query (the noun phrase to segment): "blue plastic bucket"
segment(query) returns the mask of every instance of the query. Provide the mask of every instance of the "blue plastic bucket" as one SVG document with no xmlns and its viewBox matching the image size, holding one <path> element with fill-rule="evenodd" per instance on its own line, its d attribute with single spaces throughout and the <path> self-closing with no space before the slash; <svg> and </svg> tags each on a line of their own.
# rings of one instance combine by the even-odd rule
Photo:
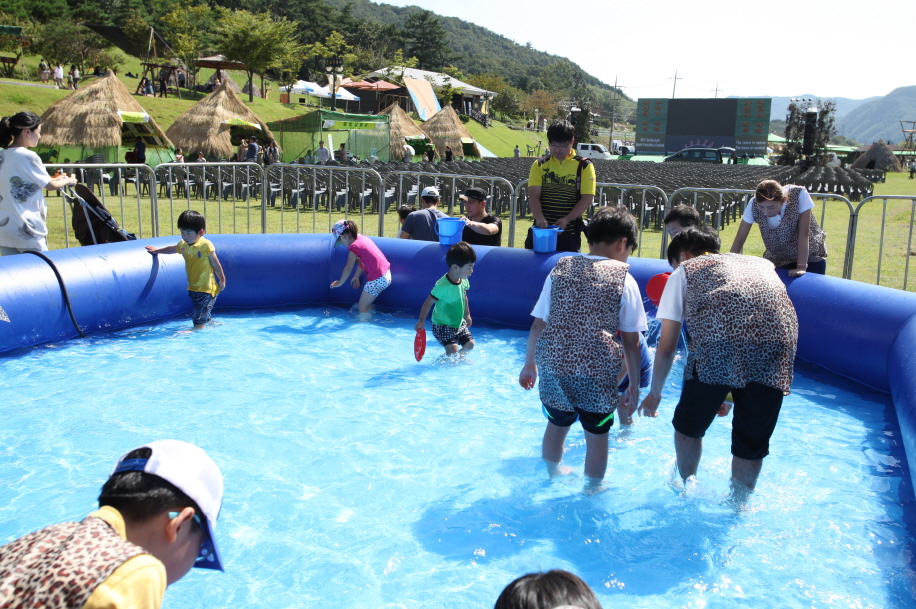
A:
<svg viewBox="0 0 916 609">
<path fill-rule="evenodd" d="M 439 238 L 440 245 L 453 245 L 461 241 L 464 228 L 465 228 L 465 221 L 457 218 L 438 218 L 435 227 L 435 231 Z"/>
<path fill-rule="evenodd" d="M 557 245 L 557 237 L 560 231 L 559 227 L 555 226 L 549 226 L 546 228 L 533 227 L 533 248 L 535 252 L 542 253 L 551 253 L 556 251 Z"/>
</svg>

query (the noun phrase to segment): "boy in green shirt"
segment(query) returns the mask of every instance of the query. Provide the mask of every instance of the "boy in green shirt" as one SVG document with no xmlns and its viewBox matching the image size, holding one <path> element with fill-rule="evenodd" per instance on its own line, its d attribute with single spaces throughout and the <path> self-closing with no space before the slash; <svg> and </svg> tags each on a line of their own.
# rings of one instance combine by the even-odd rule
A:
<svg viewBox="0 0 916 609">
<path fill-rule="evenodd" d="M 452 355 L 460 352 L 464 353 L 474 348 L 473 337 L 468 329 L 472 324 L 466 293 L 469 288 L 468 278 L 472 274 L 477 254 L 469 243 L 462 241 L 451 246 L 446 255 L 446 262 L 449 267 L 449 272 L 437 282 L 421 308 L 419 319 L 415 327 L 417 331 L 423 328 L 430 309 L 435 305 L 432 318 L 432 328 L 435 338 L 444 346 L 446 355 Z"/>
</svg>

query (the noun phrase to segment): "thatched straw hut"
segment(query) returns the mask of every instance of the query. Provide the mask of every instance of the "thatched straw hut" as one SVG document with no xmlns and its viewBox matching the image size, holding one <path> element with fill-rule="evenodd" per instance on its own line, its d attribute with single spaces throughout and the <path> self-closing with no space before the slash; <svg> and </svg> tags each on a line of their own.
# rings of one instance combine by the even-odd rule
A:
<svg viewBox="0 0 916 609">
<path fill-rule="evenodd" d="M 146 144 L 147 163 L 153 165 L 175 159 L 172 144 L 166 134 L 146 112 L 115 75 L 109 73 L 52 104 L 42 116 L 42 136 L 38 154 L 48 162 L 75 162 L 84 160 L 93 155 L 101 155 L 104 163 L 124 162 L 124 153 L 133 149 L 137 142 L 141 140 Z"/>
<path fill-rule="evenodd" d="M 479 157 L 482 156 L 475 142 L 467 148 L 463 148 L 462 137 L 473 143 L 473 138 L 460 119 L 456 111 L 451 106 L 447 106 L 421 125 L 421 130 L 429 136 L 436 148 L 437 153 L 440 158 L 445 158 L 445 146 L 449 145 L 457 156 L 464 150 L 464 156 Z"/>
<path fill-rule="evenodd" d="M 385 114 L 390 116 L 390 155 L 392 159 L 400 159 L 403 154 L 403 148 L 406 143 L 410 143 L 416 150 L 417 146 L 411 140 L 422 138 L 428 142 L 429 138 L 423 131 L 397 103 L 393 103 L 382 111 L 380 114 Z"/>
<path fill-rule="evenodd" d="M 902 167 L 896 156 L 888 145 L 882 140 L 878 140 L 869 147 L 864 154 L 852 164 L 852 168 L 865 169 L 877 169 L 883 171 L 891 171 L 898 172 L 902 171 Z"/>
<path fill-rule="evenodd" d="M 229 159 L 237 150 L 241 138 L 256 135 L 260 144 L 264 145 L 275 138 L 264 122 L 248 108 L 235 92 L 228 82 L 224 82 L 218 89 L 204 98 L 175 120 L 167 132 L 168 137 L 184 150 L 186 158 L 191 159 L 196 158 L 197 152 L 203 152 L 208 160 Z"/>
</svg>

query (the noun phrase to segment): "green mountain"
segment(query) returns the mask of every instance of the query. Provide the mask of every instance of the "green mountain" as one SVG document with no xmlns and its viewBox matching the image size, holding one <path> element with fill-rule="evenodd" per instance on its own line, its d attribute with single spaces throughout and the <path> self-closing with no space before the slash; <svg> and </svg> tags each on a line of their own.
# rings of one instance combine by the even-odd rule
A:
<svg viewBox="0 0 916 609">
<path fill-rule="evenodd" d="M 447 41 L 452 50 L 461 56 L 455 65 L 466 74 L 496 73 L 502 75 L 514 86 L 528 91 L 538 88 L 551 88 L 546 81 L 541 87 L 538 82 L 550 77 L 543 74 L 545 68 L 558 62 L 567 63 L 577 70 L 582 69 L 568 59 L 537 50 L 530 45 L 521 45 L 488 29 L 458 18 L 436 15 L 447 35 Z M 327 0 L 330 5 L 341 8 L 349 4 L 350 13 L 354 18 L 403 27 L 409 15 L 414 12 L 425 10 L 418 6 L 396 7 L 388 4 L 372 2 L 368 0 Z M 608 91 L 614 90 L 612 86 L 584 72 L 586 84 Z"/>
<path fill-rule="evenodd" d="M 861 104 L 837 121 L 837 132 L 867 145 L 881 138 L 890 143 L 898 143 L 904 139 L 899 120 L 916 121 L 916 85 L 896 89 L 887 95 Z"/>
</svg>

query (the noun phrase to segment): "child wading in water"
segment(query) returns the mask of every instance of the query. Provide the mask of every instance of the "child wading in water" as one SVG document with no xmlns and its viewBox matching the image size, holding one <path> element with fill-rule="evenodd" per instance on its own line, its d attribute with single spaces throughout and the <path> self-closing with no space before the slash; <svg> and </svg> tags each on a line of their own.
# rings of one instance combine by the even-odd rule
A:
<svg viewBox="0 0 916 609">
<path fill-rule="evenodd" d="M 534 320 L 529 336 L 525 362 L 519 376 L 520 386 L 531 390 L 540 376 L 539 391 L 547 424 L 542 443 L 542 456 L 551 477 L 570 472 L 561 466 L 565 440 L 572 424 L 579 420 L 585 433 L 586 453 L 584 472 L 587 480 L 584 492 L 591 494 L 602 490 L 601 482 L 606 472 L 608 453 L 608 435 L 619 407 L 621 422 L 629 425 L 639 397 L 640 360 L 639 333 L 648 330 L 639 287 L 628 271 L 627 260 L 638 239 L 638 223 L 628 211 L 603 206 L 594 216 L 588 228 L 589 255 L 562 257 L 546 280 L 539 299 L 532 313 Z M 625 364 L 630 381 L 622 397 L 618 395 L 618 375 Z M 619 343 L 615 337 L 619 329 L 621 337 Z"/>
<path fill-rule="evenodd" d="M 360 276 L 365 270 L 367 280 L 358 303 L 360 321 L 368 321 L 374 308 L 373 302 L 391 283 L 390 264 L 378 247 L 368 238 L 358 234 L 358 229 L 355 223 L 349 220 L 338 220 L 332 228 L 332 233 L 337 239 L 335 246 L 343 245 L 347 247 L 350 253 L 340 279 L 331 283 L 331 288 L 341 287 L 349 276 L 355 264 L 358 267 L 350 282 L 352 287 L 356 289 L 360 288 Z"/>
<path fill-rule="evenodd" d="M 466 293 L 469 288 L 468 279 L 472 273 L 476 259 L 476 253 L 471 245 L 463 241 L 449 247 L 445 260 L 450 270 L 435 285 L 421 308 L 419 320 L 415 326 L 417 332 L 424 327 L 426 318 L 431 307 L 435 306 L 432 318 L 432 327 L 435 338 L 444 346 L 446 355 L 452 355 L 460 352 L 463 353 L 474 348 L 473 337 L 468 329 L 472 324 Z"/>
<path fill-rule="evenodd" d="M 204 237 L 206 222 L 204 216 L 197 211 L 186 210 L 179 217 L 177 223 L 182 239 L 177 245 L 158 248 L 146 246 L 147 251 L 152 255 L 181 253 L 185 260 L 188 283 L 188 292 L 193 304 L 193 322 L 195 330 L 203 329 L 211 319 L 211 312 L 218 294 L 226 288 L 226 278 L 213 244 Z"/>
</svg>

